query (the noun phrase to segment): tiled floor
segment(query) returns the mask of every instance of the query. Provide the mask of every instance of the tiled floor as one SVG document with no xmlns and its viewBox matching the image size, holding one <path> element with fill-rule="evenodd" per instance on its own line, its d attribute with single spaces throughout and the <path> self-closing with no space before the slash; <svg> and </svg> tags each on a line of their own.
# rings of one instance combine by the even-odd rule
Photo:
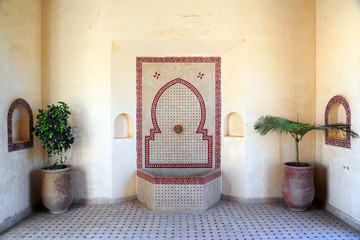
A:
<svg viewBox="0 0 360 240">
<path fill-rule="evenodd" d="M 227 201 L 220 201 L 213 207 L 205 212 L 171 213 L 149 211 L 138 200 L 125 203 L 114 205 L 93 205 L 89 206 L 73 205 L 68 213 L 60 215 L 49 214 L 44 210 L 39 210 L 0 236 L 0 239 L 183 239 L 266 239 L 322 239 L 326 240 L 347 239 L 360 240 L 360 232 L 354 229 L 329 213 L 313 206 L 306 212 L 293 212 L 289 210 L 282 204 L 243 204 Z"/>
</svg>

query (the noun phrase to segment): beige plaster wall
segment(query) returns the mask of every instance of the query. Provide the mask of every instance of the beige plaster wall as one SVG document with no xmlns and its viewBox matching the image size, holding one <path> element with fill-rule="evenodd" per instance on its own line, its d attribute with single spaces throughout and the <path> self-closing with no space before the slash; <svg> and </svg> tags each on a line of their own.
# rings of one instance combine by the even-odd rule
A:
<svg viewBox="0 0 360 240">
<path fill-rule="evenodd" d="M 70 124 L 74 127 L 78 128 L 83 137 L 77 139 L 68 153 L 69 161 L 73 168 L 74 199 L 112 198 L 111 146 L 110 91 L 110 57 L 111 43 L 106 33 L 101 32 L 92 25 L 97 24 L 100 5 L 101 1 L 43 1 L 43 86 L 42 90 L 43 98 L 43 105 L 54 103 L 60 100 L 69 103 L 71 113 Z"/>
<path fill-rule="evenodd" d="M 360 131 L 360 104 L 360 84 L 359 80 L 360 76 L 360 29 L 359 25 L 360 19 L 360 2 L 356 0 L 341 1 L 331 0 L 317 0 L 316 5 L 316 77 L 317 81 L 316 88 L 316 120 L 320 123 L 324 122 L 324 114 L 327 103 L 334 95 L 342 95 L 348 100 L 351 110 L 352 129 L 359 133 Z M 348 149 L 325 145 L 325 139 L 324 134 L 318 133 L 316 144 L 317 148 L 316 155 L 317 197 L 360 222 L 360 210 L 359 203 L 360 193 L 359 189 L 360 181 L 359 177 L 360 169 L 359 155 L 360 153 L 360 141 L 357 139 L 351 139 L 351 149 Z"/>
<path fill-rule="evenodd" d="M 314 2 L 310 0 L 298 0 L 294 1 L 280 0 L 254 1 L 246 0 L 206 1 L 167 1 L 163 0 L 151 1 L 96 1 L 44 0 L 44 70 L 43 86 L 44 105 L 61 99 L 69 102 L 73 114 L 71 121 L 84 135 L 76 142 L 71 153 L 71 163 L 76 169 L 75 198 L 111 198 L 135 195 L 136 145 L 135 138 L 125 139 L 114 139 L 114 120 L 119 113 L 129 113 L 135 124 L 136 96 L 135 92 L 136 70 L 135 60 L 137 56 L 222 56 L 222 119 L 230 112 L 238 112 L 246 123 L 245 138 L 222 138 L 223 193 L 244 198 L 280 196 L 282 161 L 292 160 L 294 152 L 292 143 L 289 137 L 280 138 L 277 134 L 261 138 L 251 129 L 256 118 L 265 114 L 274 114 L 295 119 L 298 112 L 301 120 L 312 121 L 314 114 L 314 13 Z M 314 150 L 302 153 L 305 161 L 313 161 Z M 309 136 L 306 146 L 314 149 L 313 137 Z"/>
<path fill-rule="evenodd" d="M 41 5 L 40 0 L 1 0 L 0 5 L 0 101 L 0 167 L 0 224 L 8 220 L 28 208 L 39 200 L 40 190 L 40 169 L 43 165 L 43 159 L 39 142 L 35 140 L 34 148 L 25 149 L 12 152 L 8 152 L 7 143 L 7 114 L 11 102 L 17 98 L 24 98 L 30 105 L 35 117 L 41 105 Z"/>
<path fill-rule="evenodd" d="M 246 136 L 247 140 L 246 149 L 246 196 L 252 198 L 275 197 L 281 196 L 281 185 L 283 169 L 282 163 L 295 160 L 295 145 L 291 137 L 272 133 L 262 137 L 253 130 L 253 124 L 259 116 L 268 114 L 296 120 L 298 115 L 300 121 L 313 122 L 315 111 L 315 28 L 315 16 L 314 1 L 307 1 L 276 1 L 276 5 L 273 1 L 249 1 L 247 9 L 248 15 L 247 27 L 248 31 L 247 51 L 246 100 Z M 300 146 L 300 157 L 302 162 L 314 162 L 315 141 L 313 134 L 304 138 Z"/>
</svg>

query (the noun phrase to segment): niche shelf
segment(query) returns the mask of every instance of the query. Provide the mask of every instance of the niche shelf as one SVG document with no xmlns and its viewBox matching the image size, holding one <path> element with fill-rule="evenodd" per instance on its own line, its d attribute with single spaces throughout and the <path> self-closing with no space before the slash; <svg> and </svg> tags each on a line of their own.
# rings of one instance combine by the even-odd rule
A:
<svg viewBox="0 0 360 240">
<path fill-rule="evenodd" d="M 244 137 L 244 124 L 241 115 L 235 112 L 231 112 L 226 116 L 225 127 L 225 137 Z"/>
<path fill-rule="evenodd" d="M 32 111 L 30 106 L 24 99 L 18 98 L 12 102 L 9 108 L 8 113 L 7 119 L 8 141 L 8 150 L 9 152 L 33 147 L 33 136 L 30 131 L 33 126 L 33 116 Z"/>
<path fill-rule="evenodd" d="M 125 113 L 121 113 L 115 118 L 114 135 L 115 139 L 133 138 L 133 123 L 131 118 L 130 115 Z"/>
<path fill-rule="evenodd" d="M 341 123 L 345 123 L 351 126 L 351 114 L 350 107 L 347 101 L 344 97 L 337 95 L 330 99 L 326 107 L 325 114 L 325 124 Z M 346 133 L 334 133 L 327 130 L 325 132 L 325 144 L 330 145 L 347 148 L 350 148 L 351 146 L 350 134 Z"/>
</svg>

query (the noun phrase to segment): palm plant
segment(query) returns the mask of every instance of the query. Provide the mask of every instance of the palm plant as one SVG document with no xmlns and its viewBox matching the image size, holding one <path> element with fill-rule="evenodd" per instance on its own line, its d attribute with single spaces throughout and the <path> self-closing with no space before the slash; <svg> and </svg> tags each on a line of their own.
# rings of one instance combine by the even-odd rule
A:
<svg viewBox="0 0 360 240">
<path fill-rule="evenodd" d="M 355 138 L 359 138 L 359 135 L 351 130 L 349 125 L 341 123 L 338 123 L 326 125 L 303 123 L 296 121 L 296 122 L 283 118 L 268 115 L 260 117 L 254 124 L 254 129 L 262 135 L 265 135 L 270 132 L 276 132 L 288 134 L 292 136 L 295 141 L 296 151 L 296 164 L 299 165 L 299 142 L 301 141 L 305 134 L 313 130 L 323 131 L 327 130 L 334 133 L 338 133 L 342 132 L 350 134 L 351 137 Z"/>
</svg>

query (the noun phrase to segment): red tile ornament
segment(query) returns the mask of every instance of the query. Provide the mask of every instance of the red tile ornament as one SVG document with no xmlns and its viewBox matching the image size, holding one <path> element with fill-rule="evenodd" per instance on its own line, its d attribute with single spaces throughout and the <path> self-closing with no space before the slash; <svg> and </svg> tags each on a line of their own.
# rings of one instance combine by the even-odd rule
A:
<svg viewBox="0 0 360 240">
<path fill-rule="evenodd" d="M 325 125 L 329 125 L 329 113 L 331 108 L 334 104 L 339 103 L 344 107 L 346 115 L 346 124 L 348 124 L 350 129 L 351 125 L 351 112 L 350 107 L 347 101 L 344 97 L 338 95 L 331 98 L 326 107 L 325 112 Z M 346 133 L 346 138 L 345 140 L 332 138 L 329 137 L 329 132 L 327 129 L 325 132 L 325 144 L 347 148 L 351 148 L 351 137 L 349 133 Z"/>
<path fill-rule="evenodd" d="M 16 143 L 13 142 L 12 119 L 13 113 L 17 107 L 21 107 L 25 108 L 28 114 L 29 120 L 29 131 L 30 131 L 33 126 L 33 116 L 31 108 L 29 104 L 24 99 L 20 98 L 18 98 L 12 102 L 9 108 L 7 118 L 7 122 L 8 142 L 8 152 L 10 152 L 27 148 L 32 148 L 33 146 L 33 135 L 29 132 L 29 141 L 20 142 Z"/>
</svg>

